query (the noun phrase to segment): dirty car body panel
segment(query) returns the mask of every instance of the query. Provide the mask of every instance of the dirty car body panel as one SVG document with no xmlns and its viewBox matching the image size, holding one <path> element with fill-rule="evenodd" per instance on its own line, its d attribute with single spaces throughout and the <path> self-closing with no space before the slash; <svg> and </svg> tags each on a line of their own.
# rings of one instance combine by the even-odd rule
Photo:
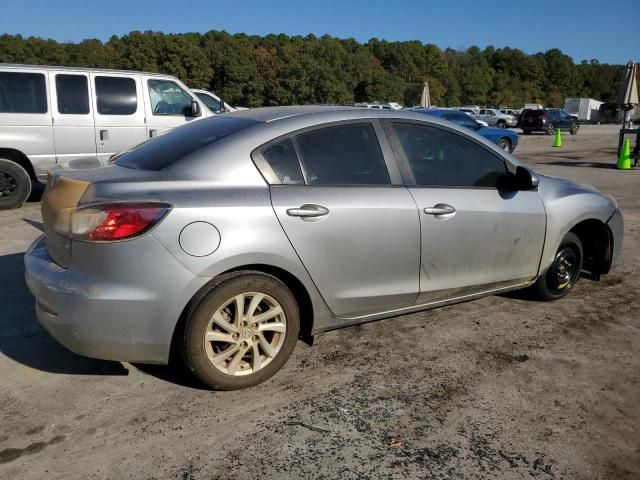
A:
<svg viewBox="0 0 640 480">
<path fill-rule="evenodd" d="M 596 220 L 606 227 L 611 239 L 609 263 L 619 254 L 622 237 L 622 218 L 616 203 L 592 189 L 563 180 L 540 177 L 539 187 L 526 190 L 452 185 L 435 187 L 421 184 L 411 172 L 410 147 L 395 136 L 393 123 L 409 123 L 466 143 L 493 158 L 505 176 L 514 176 L 521 162 L 483 138 L 450 123 L 416 113 L 337 107 L 283 107 L 240 111 L 181 127 L 120 155 L 109 167 L 51 173 L 42 205 L 46 235 L 35 242 L 25 256 L 27 282 L 35 297 L 38 320 L 63 344 L 78 354 L 112 360 L 167 364 L 173 337 L 187 306 L 202 289 L 225 272 L 237 270 L 262 270 L 294 283 L 309 301 L 303 320 L 312 334 L 344 326 L 429 308 L 531 285 L 549 266 L 563 236 L 584 219 Z M 304 135 L 324 128 L 357 124 L 360 134 L 376 141 L 383 174 L 375 185 L 318 185 Z M 98 205 L 163 204 L 165 215 L 141 235 L 116 241 L 90 241 L 65 233 L 75 228 L 77 211 Z M 282 181 L 265 162 L 264 147 L 284 142 L 300 156 L 300 182 Z M 424 153 L 423 160 L 443 163 L 457 150 Z M 451 206 L 455 213 L 432 213 L 438 205 Z"/>
</svg>

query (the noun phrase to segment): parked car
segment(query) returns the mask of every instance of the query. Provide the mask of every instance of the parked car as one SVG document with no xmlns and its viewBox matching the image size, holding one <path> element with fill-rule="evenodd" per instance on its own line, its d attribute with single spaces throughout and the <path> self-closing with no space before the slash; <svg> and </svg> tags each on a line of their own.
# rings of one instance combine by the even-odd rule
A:
<svg viewBox="0 0 640 480">
<path fill-rule="evenodd" d="M 595 279 L 607 273 L 622 249 L 623 218 L 615 202 L 591 188 L 553 177 L 539 176 L 490 142 L 450 122 L 416 112 L 336 107 L 276 107 L 247 110 L 208 118 L 176 129 L 123 153 L 109 167 L 51 172 L 42 202 L 44 233 L 25 254 L 26 281 L 35 298 L 37 318 L 56 339 L 78 354 L 102 359 L 167 364 L 172 344 L 180 349 L 187 365 L 205 384 L 218 389 L 236 389 L 257 385 L 282 368 L 298 340 L 327 330 L 528 287 L 542 300 L 560 299 L 570 292 L 582 272 Z"/>
<path fill-rule="evenodd" d="M 525 110 L 522 115 L 520 124 L 524 134 L 529 134 L 533 131 L 542 131 L 548 134 L 554 134 L 556 129 L 567 130 L 573 135 L 577 134 L 579 129 L 580 123 L 576 118 L 569 115 L 565 112 L 559 109 L 544 109 L 540 110 Z"/>
<path fill-rule="evenodd" d="M 197 89 L 190 89 L 206 106 L 210 112 L 215 113 L 219 113 L 223 112 L 223 109 L 221 107 L 221 99 L 216 95 L 211 92 L 205 90 Z M 238 110 L 237 108 L 233 107 L 226 102 L 224 102 L 224 110 L 226 112 L 232 112 Z"/>
<path fill-rule="evenodd" d="M 518 118 L 520 111 L 516 109 L 506 108 L 500 108 L 499 111 L 504 114 L 514 116 L 512 117 Z"/>
<path fill-rule="evenodd" d="M 480 109 L 479 113 L 473 117 L 482 120 L 486 122 L 491 126 L 496 126 L 499 128 L 515 127 L 518 122 L 517 116 L 510 115 L 502 113 L 497 109 Z"/>
<path fill-rule="evenodd" d="M 487 127 L 479 124 L 477 120 L 465 113 L 456 110 L 448 109 L 414 109 L 414 111 L 425 114 L 430 115 L 450 121 L 470 130 L 494 143 L 503 150 L 510 153 L 514 151 L 518 143 L 518 135 L 514 132 L 507 129 Z"/>
<path fill-rule="evenodd" d="M 0 64 L 0 209 L 18 208 L 29 196 L 33 181 L 43 181 L 51 168 L 81 163 L 85 165 L 105 165 L 110 157 L 165 131 L 199 118 L 211 115 L 201 102 L 177 79 L 171 76 L 152 73 L 112 70 Z"/>
</svg>

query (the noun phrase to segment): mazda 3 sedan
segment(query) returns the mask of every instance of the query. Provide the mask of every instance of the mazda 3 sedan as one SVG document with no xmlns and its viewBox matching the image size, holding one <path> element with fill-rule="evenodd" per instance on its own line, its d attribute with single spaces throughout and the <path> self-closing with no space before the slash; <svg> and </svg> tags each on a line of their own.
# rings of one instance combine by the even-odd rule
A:
<svg viewBox="0 0 640 480">
<path fill-rule="evenodd" d="M 336 328 L 431 308 L 516 289 L 529 288 L 542 300 L 556 300 L 569 293 L 581 274 L 594 280 L 607 273 L 622 248 L 623 219 L 615 202 L 590 187 L 533 173 L 511 155 L 467 129 L 420 113 L 340 107 L 286 107 L 248 110 L 205 119 L 174 130 L 118 155 L 110 166 L 95 169 L 54 171 L 49 177 L 42 204 L 45 235 L 35 241 L 25 256 L 27 282 L 36 299 L 37 318 L 56 339 L 77 354 L 109 360 L 165 364 L 176 345 L 189 368 L 206 384 L 216 389 L 238 389 L 258 384 L 275 374 L 286 362 L 298 339 Z"/>
</svg>

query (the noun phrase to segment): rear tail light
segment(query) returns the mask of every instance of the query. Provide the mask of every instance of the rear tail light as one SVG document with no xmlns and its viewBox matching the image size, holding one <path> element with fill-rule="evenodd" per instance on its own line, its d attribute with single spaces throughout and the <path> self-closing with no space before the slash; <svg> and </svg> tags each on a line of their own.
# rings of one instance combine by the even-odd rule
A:
<svg viewBox="0 0 640 480">
<path fill-rule="evenodd" d="M 162 203 L 114 203 L 108 204 L 93 205 L 77 208 L 71 215 L 69 235 L 72 239 L 91 242 L 104 242 L 125 240 L 135 238 L 149 231 L 163 219 L 170 209 L 169 205 Z"/>
</svg>

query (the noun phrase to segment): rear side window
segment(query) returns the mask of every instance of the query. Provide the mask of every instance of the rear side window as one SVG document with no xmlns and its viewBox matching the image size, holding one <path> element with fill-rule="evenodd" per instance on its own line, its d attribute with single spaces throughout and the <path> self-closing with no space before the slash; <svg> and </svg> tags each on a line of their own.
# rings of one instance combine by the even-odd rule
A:
<svg viewBox="0 0 640 480">
<path fill-rule="evenodd" d="M 367 123 L 361 124 L 347 124 L 323 128 L 301 134 L 296 137 L 308 185 L 386 185 L 390 183 L 383 155 L 372 124 Z"/>
<path fill-rule="evenodd" d="M 291 139 L 285 139 L 285 140 L 272 144 L 264 148 L 260 151 L 263 157 L 269 165 L 274 174 L 275 174 L 282 185 L 300 185 L 304 184 L 304 180 L 300 165 L 293 143 Z"/>
<path fill-rule="evenodd" d="M 439 128 L 407 123 L 391 123 L 394 131 L 409 163 L 415 179 L 416 185 L 423 186 L 446 187 L 481 187 L 496 188 L 499 180 L 507 171 L 504 162 L 485 148 L 462 136 Z"/>
<path fill-rule="evenodd" d="M 77 75 L 57 74 L 56 79 L 57 107 L 60 114 L 89 114 L 89 101 L 87 77 L 83 75 Z"/>
<path fill-rule="evenodd" d="M 47 104 L 47 98 L 45 80 L 45 75 L 38 73 L 4 72 L 0 72 L 0 113 L 47 113 L 48 109 Z"/>
<path fill-rule="evenodd" d="M 222 139 L 254 125 L 259 122 L 250 119 L 219 116 L 198 121 L 173 130 L 167 133 L 154 138 L 122 154 L 115 160 L 115 164 L 123 167 L 144 170 L 158 171 L 168 167 L 180 160 Z"/>
<path fill-rule="evenodd" d="M 135 80 L 131 78 L 123 77 L 96 76 L 95 81 L 98 114 L 107 115 L 133 115 L 137 110 L 137 93 Z"/>
</svg>

